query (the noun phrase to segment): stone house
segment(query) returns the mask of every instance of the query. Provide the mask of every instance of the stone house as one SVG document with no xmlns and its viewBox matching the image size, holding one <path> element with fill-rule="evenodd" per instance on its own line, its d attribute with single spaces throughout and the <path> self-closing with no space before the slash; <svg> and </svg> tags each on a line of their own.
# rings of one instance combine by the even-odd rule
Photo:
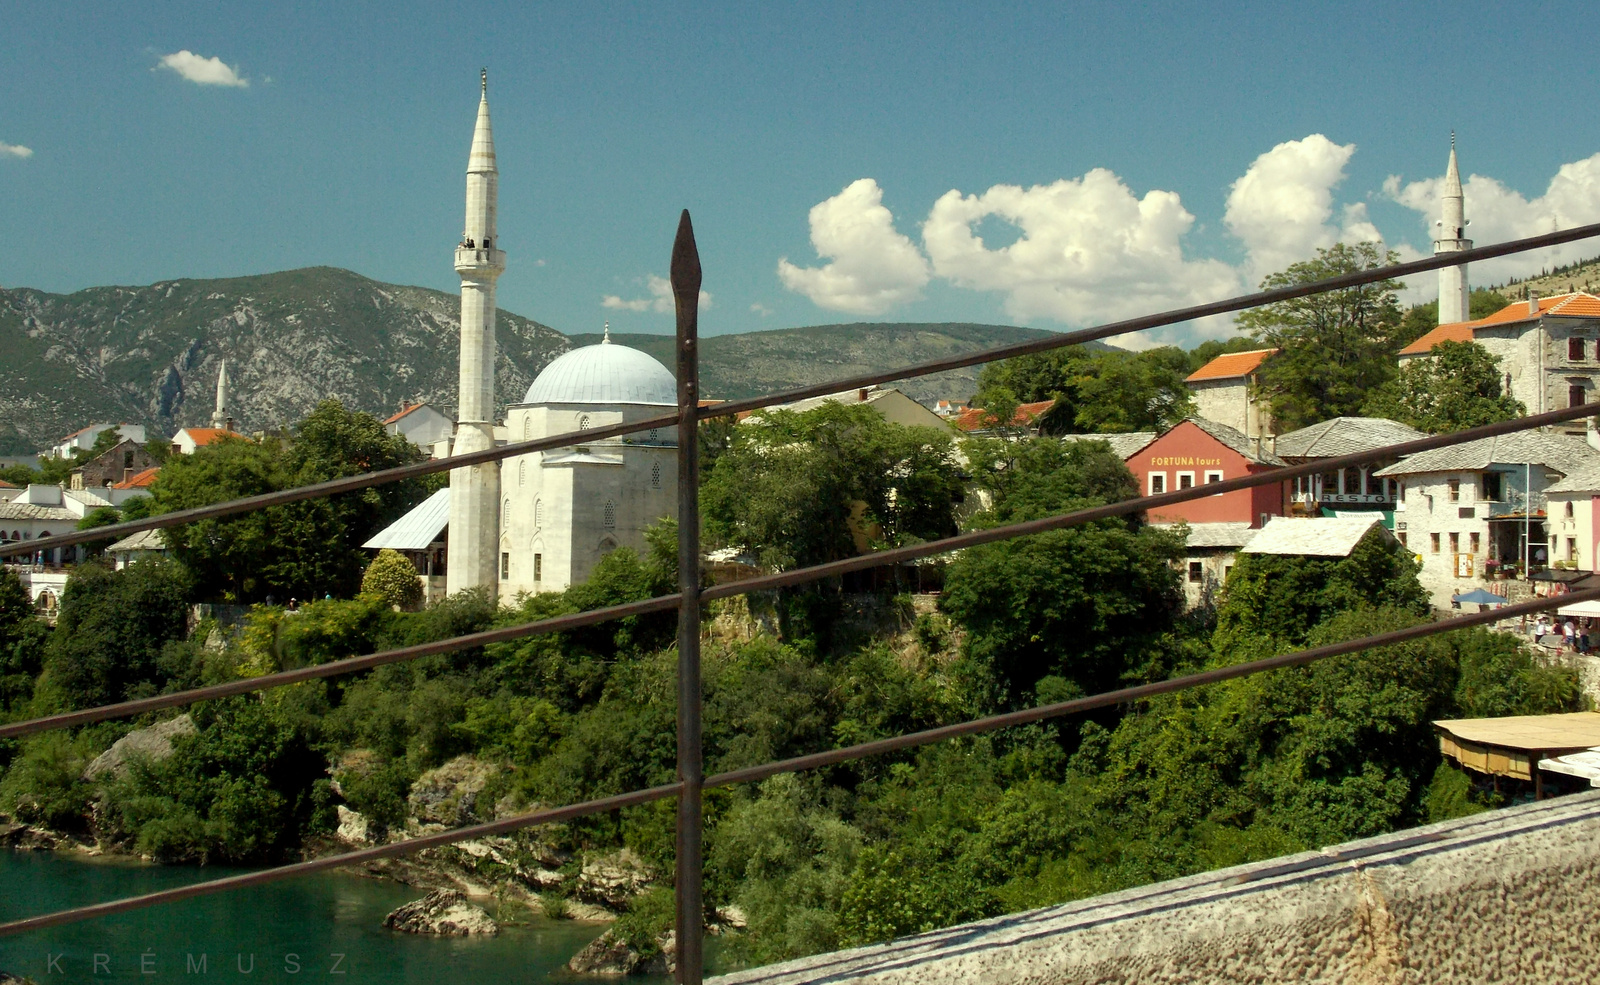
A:
<svg viewBox="0 0 1600 985">
<path fill-rule="evenodd" d="M 384 422 L 385 430 L 392 435 L 401 435 L 435 458 L 448 456 L 456 422 L 427 403 L 409 404 Z"/>
<path fill-rule="evenodd" d="M 1531 415 L 1596 401 L 1600 380 L 1600 297 L 1581 292 L 1553 296 L 1514 302 L 1492 315 L 1477 320 L 1440 325 L 1401 350 L 1397 356 L 1402 366 L 1411 360 L 1429 357 L 1434 348 L 1443 341 L 1475 342 L 1487 349 L 1496 359 L 1504 376 L 1504 387 Z M 1584 425 L 1579 421 L 1562 426 L 1568 431 L 1581 431 Z"/>
<path fill-rule="evenodd" d="M 1347 558 L 1361 542 L 1369 537 L 1378 537 L 1391 543 L 1395 539 L 1376 514 L 1361 517 L 1275 517 L 1266 525 L 1241 549 L 1240 553 L 1306 557 Z"/>
<path fill-rule="evenodd" d="M 1543 429 L 1501 436 L 1415 454 L 1374 474 L 1398 483 L 1394 519 L 1394 535 L 1421 559 L 1420 579 L 1438 609 L 1448 609 L 1453 595 L 1478 587 L 1514 568 L 1521 578 L 1548 565 L 1546 494 L 1551 485 L 1600 461 L 1600 455 L 1581 438 Z"/>
<path fill-rule="evenodd" d="M 77 490 L 96 489 L 112 486 L 129 479 L 139 473 L 158 466 L 157 461 L 142 445 L 132 440 L 125 439 L 116 445 L 70 472 L 70 487 Z"/>
<path fill-rule="evenodd" d="M 1256 389 L 1260 370 L 1267 360 L 1279 351 L 1276 347 L 1220 355 L 1187 377 L 1185 381 L 1193 393 L 1196 416 L 1225 425 L 1252 439 L 1270 434 L 1275 430 L 1267 402 L 1258 399 Z"/>
<path fill-rule="evenodd" d="M 1596 523 L 1596 513 L 1600 508 L 1600 463 L 1586 466 L 1546 488 L 1546 528 L 1549 557 L 1553 563 L 1577 570 L 1592 572 L 1596 571 L 1597 544 L 1600 528 Z"/>
<path fill-rule="evenodd" d="M 1423 433 L 1401 423 L 1381 418 L 1339 417 L 1278 436 L 1271 446 L 1279 456 L 1292 465 L 1301 465 L 1319 460 L 1371 452 L 1373 461 L 1366 464 L 1302 476 L 1294 480 L 1291 495 L 1293 512 L 1316 517 L 1328 511 L 1393 510 L 1398 481 L 1376 475 L 1380 470 L 1398 461 L 1397 456 L 1380 451 L 1388 446 L 1422 438 Z"/>
</svg>

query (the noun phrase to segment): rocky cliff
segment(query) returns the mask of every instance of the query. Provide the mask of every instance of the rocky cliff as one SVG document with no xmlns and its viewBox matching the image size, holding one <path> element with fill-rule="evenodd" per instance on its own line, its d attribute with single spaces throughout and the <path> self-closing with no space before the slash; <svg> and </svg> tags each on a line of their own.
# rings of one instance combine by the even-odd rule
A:
<svg viewBox="0 0 1600 985">
<path fill-rule="evenodd" d="M 102 287 L 61 295 L 24 288 L 0 290 L 0 432 L 1 454 L 45 447 L 76 428 L 95 421 L 138 422 L 166 436 L 181 427 L 209 424 L 221 360 L 229 362 L 231 410 L 241 430 L 269 429 L 299 421 L 322 399 L 337 398 L 350 407 L 386 416 L 403 401 L 426 400 L 448 413 L 454 411 L 459 341 L 459 298 L 443 292 L 381 283 L 337 268 L 317 267 L 265 275 L 215 280 L 174 280 L 143 287 Z M 543 366 L 572 345 L 566 337 L 544 325 L 502 310 L 498 317 L 498 394 L 519 396 Z"/>
</svg>

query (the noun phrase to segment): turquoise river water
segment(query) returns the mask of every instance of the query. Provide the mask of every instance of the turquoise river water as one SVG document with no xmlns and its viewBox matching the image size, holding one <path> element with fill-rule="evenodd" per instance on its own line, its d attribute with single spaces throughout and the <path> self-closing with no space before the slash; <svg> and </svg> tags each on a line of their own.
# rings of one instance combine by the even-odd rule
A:
<svg viewBox="0 0 1600 985">
<path fill-rule="evenodd" d="M 381 922 L 388 911 L 423 894 L 417 888 L 332 872 L 231 893 L 219 894 L 16 937 L 0 938 L 0 970 L 49 983 L 138 982 L 142 983 L 195 982 L 303 983 L 309 980 L 390 985 L 511 985 L 592 982 L 561 970 L 567 960 L 604 929 L 599 925 L 544 919 L 516 907 L 518 921 L 489 938 L 435 938 L 385 931 Z M 225 875 L 237 870 L 158 866 L 0 849 L 0 921 L 147 892 Z M 629 983 L 658 985 L 667 979 L 630 977 Z"/>
</svg>

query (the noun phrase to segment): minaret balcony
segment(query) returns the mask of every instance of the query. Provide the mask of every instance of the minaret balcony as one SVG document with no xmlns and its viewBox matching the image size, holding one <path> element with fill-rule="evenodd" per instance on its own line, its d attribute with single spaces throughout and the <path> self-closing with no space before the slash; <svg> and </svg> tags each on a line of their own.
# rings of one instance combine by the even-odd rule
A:
<svg viewBox="0 0 1600 985">
<path fill-rule="evenodd" d="M 473 273 L 478 274 L 493 273 L 497 275 L 505 270 L 506 262 L 506 252 L 496 249 L 458 247 L 455 253 L 455 268 L 458 273 L 465 274 Z"/>
</svg>

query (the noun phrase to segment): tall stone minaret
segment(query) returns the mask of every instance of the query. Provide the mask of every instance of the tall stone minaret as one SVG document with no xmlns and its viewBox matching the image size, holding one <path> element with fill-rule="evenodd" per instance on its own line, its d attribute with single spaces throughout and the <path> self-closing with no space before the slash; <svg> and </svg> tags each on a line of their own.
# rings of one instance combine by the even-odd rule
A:
<svg viewBox="0 0 1600 985">
<path fill-rule="evenodd" d="M 228 382 L 225 358 L 221 362 L 216 391 L 216 402 L 211 421 L 213 428 L 229 428 L 231 423 L 227 408 L 227 390 Z"/>
<path fill-rule="evenodd" d="M 1439 234 L 1434 241 L 1435 256 L 1463 251 L 1472 248 L 1472 240 L 1465 238 L 1464 199 L 1455 148 L 1455 136 L 1452 131 L 1450 153 L 1442 200 L 1442 215 L 1438 222 Z M 1469 320 L 1469 292 L 1467 264 L 1439 268 L 1439 325 Z"/>
<path fill-rule="evenodd" d="M 461 338 L 458 419 L 452 453 L 456 455 L 493 448 L 496 282 L 505 269 L 505 255 L 496 245 L 497 168 L 487 98 L 487 70 L 482 73 L 482 91 L 467 170 L 465 230 L 453 264 L 461 279 Z M 447 593 L 485 585 L 497 595 L 499 578 L 500 488 L 498 462 L 452 469 L 447 570 Z"/>
</svg>

